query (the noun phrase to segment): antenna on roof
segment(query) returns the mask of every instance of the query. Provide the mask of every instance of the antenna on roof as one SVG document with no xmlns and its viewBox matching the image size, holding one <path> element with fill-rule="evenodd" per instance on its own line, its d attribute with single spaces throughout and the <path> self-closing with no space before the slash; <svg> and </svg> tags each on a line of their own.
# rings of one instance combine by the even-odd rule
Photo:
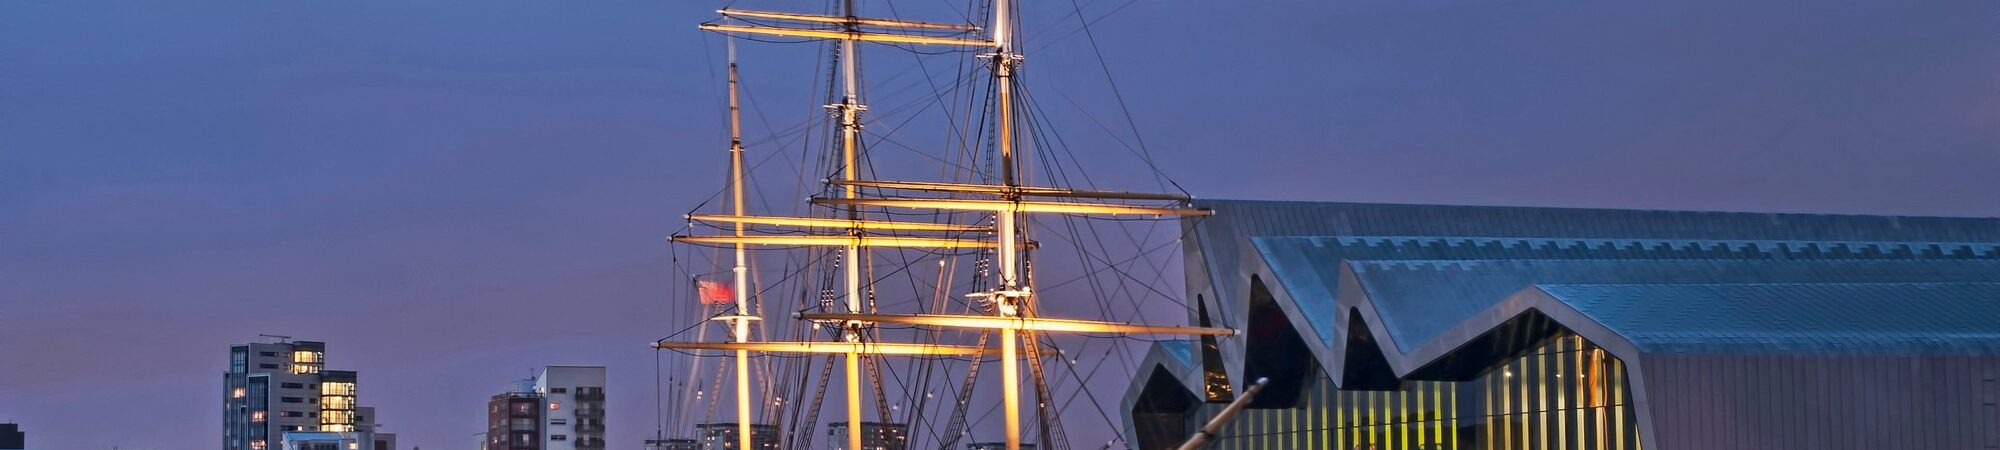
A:
<svg viewBox="0 0 2000 450">
<path fill-rule="evenodd" d="M 265 334 L 260 334 L 257 336 L 276 339 L 280 342 L 277 343 L 288 343 L 293 338 L 290 336 L 281 335 Z"/>
</svg>

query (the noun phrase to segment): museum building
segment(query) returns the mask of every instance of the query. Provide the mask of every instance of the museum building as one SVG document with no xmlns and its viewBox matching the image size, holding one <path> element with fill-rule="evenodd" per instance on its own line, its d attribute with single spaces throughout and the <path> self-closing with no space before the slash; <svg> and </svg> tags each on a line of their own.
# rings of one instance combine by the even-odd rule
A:
<svg viewBox="0 0 2000 450">
<path fill-rule="evenodd" d="M 1236 336 L 1158 342 L 1147 353 L 1120 407 L 1130 447 L 1168 450 L 1180 444 L 1258 378 L 1270 381 L 1217 436 L 1210 449 L 1781 449 L 2000 448 L 2000 219 L 1253 201 L 1200 201 L 1216 215 L 1182 221 L 1189 323 L 1240 330 Z"/>
</svg>

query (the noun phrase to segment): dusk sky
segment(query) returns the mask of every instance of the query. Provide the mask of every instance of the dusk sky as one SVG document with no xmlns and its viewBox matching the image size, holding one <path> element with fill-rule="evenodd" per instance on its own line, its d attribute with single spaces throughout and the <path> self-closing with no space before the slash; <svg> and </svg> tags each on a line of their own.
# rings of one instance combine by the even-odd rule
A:
<svg viewBox="0 0 2000 450">
<path fill-rule="evenodd" d="M 216 449 L 220 443 L 221 380 L 229 347 L 267 333 L 328 342 L 328 367 L 361 372 L 361 398 L 406 448 L 469 449 L 485 427 L 484 400 L 541 364 L 607 364 L 611 448 L 634 448 L 654 430 L 650 341 L 682 327 L 664 313 L 674 283 L 665 237 L 721 183 L 720 41 L 693 28 L 724 1 L 104 2 L 0 1 L 0 422 L 20 422 L 32 449 Z M 1989 0 L 1883 1 L 1341 1 L 1027 0 L 1028 70 L 1046 106 L 1080 110 L 1123 130 L 1122 112 L 1103 79 L 1109 69 L 1158 168 L 1198 197 L 1743 211 L 2000 216 L 2000 3 Z M 773 67 L 810 67 L 811 52 L 746 51 L 746 77 L 763 110 L 795 120 L 820 108 L 786 92 L 809 79 Z M 1059 113 L 1079 135 L 1071 147 L 1129 163 L 1131 157 L 1077 113 Z M 1153 188 L 1148 170 L 1133 164 L 1092 168 L 1111 187 Z M 819 3 L 744 2 L 759 9 L 817 10 Z M 1075 9 L 1097 21 L 1088 35 L 1075 32 Z M 1105 66 L 1096 65 L 1089 38 L 1103 49 Z"/>
</svg>

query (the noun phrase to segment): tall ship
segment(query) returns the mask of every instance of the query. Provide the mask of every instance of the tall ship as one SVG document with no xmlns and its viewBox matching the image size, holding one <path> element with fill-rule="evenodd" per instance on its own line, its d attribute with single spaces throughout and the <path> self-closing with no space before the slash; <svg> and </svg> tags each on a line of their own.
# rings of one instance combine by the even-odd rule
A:
<svg viewBox="0 0 2000 450">
<path fill-rule="evenodd" d="M 1145 233 L 1213 212 L 1192 206 L 1186 192 L 1145 192 L 1096 186 L 1079 151 L 1136 158 L 1119 169 L 1149 168 L 1163 187 L 1179 188 L 1159 174 L 1142 148 L 1071 150 L 1026 82 L 1021 3 L 1009 0 L 972 1 L 940 20 L 905 20 L 890 3 L 835 0 L 818 13 L 725 8 L 698 26 L 725 41 L 728 126 L 726 185 L 687 216 L 687 227 L 673 234 L 676 268 L 685 279 L 667 335 L 653 344 L 661 356 L 662 426 L 651 447 L 663 449 L 1071 449 L 1070 430 L 1088 429 L 1093 439 L 1080 448 L 1126 448 L 1111 410 L 1118 399 L 1091 389 L 1119 388 L 1127 371 L 1106 368 L 1107 361 L 1134 359 L 1132 348 L 1154 339 L 1230 336 L 1230 329 L 1185 325 L 1185 312 L 1171 311 L 1149 320 L 1145 310 L 1176 302 L 1160 273 L 1178 242 L 1174 232 Z M 813 75 L 817 103 L 796 105 L 811 118 L 795 126 L 773 126 L 762 111 L 751 114 L 769 135 L 746 137 L 744 110 L 750 96 L 739 67 L 738 46 L 806 45 L 824 57 Z M 870 65 L 864 50 L 916 61 L 884 78 L 904 81 L 898 105 L 871 110 L 868 97 Z M 1064 28 L 1089 35 L 1090 19 L 1077 4 L 1065 4 Z M 936 126 L 928 133 L 902 132 L 904 126 Z"/>
</svg>

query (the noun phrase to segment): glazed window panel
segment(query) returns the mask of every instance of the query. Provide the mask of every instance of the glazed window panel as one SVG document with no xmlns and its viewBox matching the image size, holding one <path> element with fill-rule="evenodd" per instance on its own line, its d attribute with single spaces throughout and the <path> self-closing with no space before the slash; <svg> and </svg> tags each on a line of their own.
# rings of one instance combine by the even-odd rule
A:
<svg viewBox="0 0 2000 450">
<path fill-rule="evenodd" d="M 355 395 L 356 384 L 351 382 L 321 382 L 321 395 Z"/>
<path fill-rule="evenodd" d="M 1558 337 L 1520 357 L 1513 358 L 1471 381 L 1404 381 L 1399 389 L 1390 391 L 1344 391 L 1333 388 L 1333 380 L 1322 374 L 1302 408 L 1311 411 L 1247 410 L 1221 434 L 1217 448 L 1301 448 L 1309 445 L 1336 450 L 1366 449 L 1391 450 L 1543 450 L 1636 450 L 1639 444 L 1635 414 L 1631 411 L 1623 363 L 1600 348 L 1574 335 Z M 1218 412 L 1221 405 L 1202 409 L 1200 424 Z M 1288 420 L 1295 414 L 1312 420 Z"/>
</svg>

